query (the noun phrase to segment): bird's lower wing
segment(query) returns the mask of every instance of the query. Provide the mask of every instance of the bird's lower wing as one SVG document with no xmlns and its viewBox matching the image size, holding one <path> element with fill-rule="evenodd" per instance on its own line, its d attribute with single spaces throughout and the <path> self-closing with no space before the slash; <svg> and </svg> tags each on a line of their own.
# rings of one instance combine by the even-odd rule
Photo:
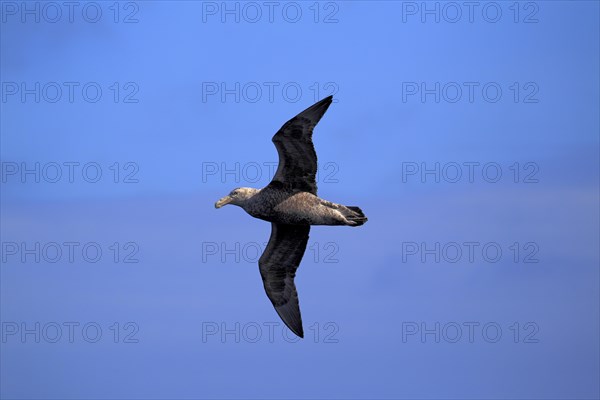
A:
<svg viewBox="0 0 600 400">
<path fill-rule="evenodd" d="M 297 291 L 294 282 L 296 271 L 302 259 L 308 242 L 310 225 L 291 225 L 272 223 L 272 229 L 269 242 L 259 261 L 260 271 L 266 293 L 280 317 L 290 330 L 300 337 L 303 337 L 303 330 Z"/>
</svg>

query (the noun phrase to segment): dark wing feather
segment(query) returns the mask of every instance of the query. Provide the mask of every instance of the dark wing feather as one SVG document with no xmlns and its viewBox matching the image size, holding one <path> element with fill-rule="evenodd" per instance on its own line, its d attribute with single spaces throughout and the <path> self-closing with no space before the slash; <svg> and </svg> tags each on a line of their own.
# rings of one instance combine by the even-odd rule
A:
<svg viewBox="0 0 600 400">
<path fill-rule="evenodd" d="M 281 183 L 286 187 L 295 191 L 305 191 L 316 195 L 317 191 L 316 179 L 317 167 L 317 158 L 312 139 L 313 130 L 332 102 L 332 95 L 306 109 L 284 124 L 280 130 L 275 134 L 272 140 L 276 146 L 279 156 L 278 168 L 272 181 Z"/>
<path fill-rule="evenodd" d="M 291 225 L 272 223 L 272 229 L 269 242 L 259 261 L 260 271 L 266 293 L 280 317 L 290 330 L 300 337 L 304 336 L 297 292 L 294 282 L 295 275 L 306 248 L 309 236 L 310 225 Z"/>
</svg>

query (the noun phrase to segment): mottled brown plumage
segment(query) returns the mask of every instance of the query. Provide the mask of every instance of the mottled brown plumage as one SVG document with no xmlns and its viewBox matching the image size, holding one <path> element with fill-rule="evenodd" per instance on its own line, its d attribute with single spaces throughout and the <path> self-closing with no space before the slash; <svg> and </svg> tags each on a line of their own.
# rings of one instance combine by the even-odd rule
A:
<svg viewBox="0 0 600 400">
<path fill-rule="evenodd" d="M 297 292 L 294 282 L 295 274 L 305 251 L 309 237 L 310 225 L 338 225 L 359 226 L 365 223 L 367 219 L 360 208 L 338 204 L 317 197 L 316 173 L 317 169 L 317 158 L 312 139 L 313 130 L 332 102 L 332 95 L 308 108 L 284 124 L 272 139 L 277 149 L 279 157 L 278 168 L 271 182 L 264 189 L 237 188 L 216 203 L 214 207 L 219 208 L 227 204 L 239 205 L 251 216 L 271 222 L 272 230 L 269 242 L 259 261 L 260 271 L 266 293 L 284 323 L 298 336 L 303 337 L 303 330 Z"/>
</svg>

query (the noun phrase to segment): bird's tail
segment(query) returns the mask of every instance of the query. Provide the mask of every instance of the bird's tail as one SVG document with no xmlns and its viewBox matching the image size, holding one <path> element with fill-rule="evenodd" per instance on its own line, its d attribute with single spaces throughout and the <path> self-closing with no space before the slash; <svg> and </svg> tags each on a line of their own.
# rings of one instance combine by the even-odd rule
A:
<svg viewBox="0 0 600 400">
<path fill-rule="evenodd" d="M 348 222 L 348 226 L 360 226 L 367 222 L 368 220 L 361 209 L 356 206 L 344 206 L 348 211 L 343 212 L 345 218 Z"/>
</svg>

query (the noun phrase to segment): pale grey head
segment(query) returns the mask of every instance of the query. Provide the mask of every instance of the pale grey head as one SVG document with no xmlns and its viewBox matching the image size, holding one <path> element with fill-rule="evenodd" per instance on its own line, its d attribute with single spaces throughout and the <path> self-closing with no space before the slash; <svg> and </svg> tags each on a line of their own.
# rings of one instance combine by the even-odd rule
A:
<svg viewBox="0 0 600 400">
<path fill-rule="evenodd" d="M 215 204 L 215 208 L 220 208 L 228 204 L 236 205 L 243 208 L 247 200 L 256 194 L 260 190 L 246 187 L 241 187 L 233 190 L 226 196 L 218 200 Z"/>
</svg>

